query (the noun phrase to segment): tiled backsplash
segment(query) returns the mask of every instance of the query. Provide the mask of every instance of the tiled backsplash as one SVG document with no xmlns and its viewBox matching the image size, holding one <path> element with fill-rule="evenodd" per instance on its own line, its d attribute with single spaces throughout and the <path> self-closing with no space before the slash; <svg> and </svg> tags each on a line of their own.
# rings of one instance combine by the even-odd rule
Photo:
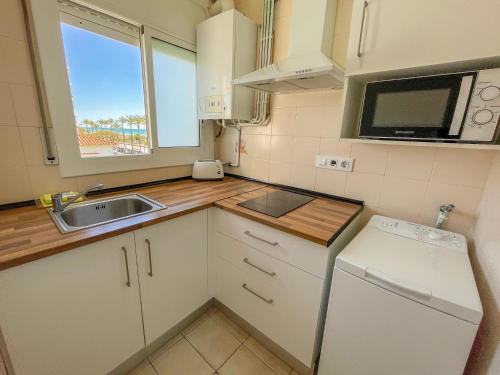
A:
<svg viewBox="0 0 500 375">
<path fill-rule="evenodd" d="M 498 152 L 494 151 L 412 146 L 390 146 L 339 141 L 340 121 L 342 109 L 342 90 L 273 95 L 271 122 L 268 126 L 242 130 L 241 165 L 229 172 L 265 181 L 294 186 L 326 193 L 364 200 L 369 211 L 428 224 L 433 224 L 440 204 L 454 203 L 457 207 L 450 217 L 448 228 L 470 235 L 476 219 L 476 213 L 493 160 Z M 317 168 L 314 163 L 316 154 L 346 156 L 354 158 L 354 167 L 351 173 Z M 217 142 L 224 142 L 223 136 Z"/>
<path fill-rule="evenodd" d="M 183 166 L 107 174 L 74 178 L 61 178 L 58 166 L 44 166 L 43 159 L 40 116 L 35 93 L 32 69 L 27 45 L 20 0 L 1 0 L 0 5 L 0 171 L 2 178 L 0 189 L 0 204 L 29 200 L 37 197 L 42 193 L 69 190 L 81 190 L 94 183 L 101 182 L 108 187 L 125 185 L 190 175 L 192 166 Z"/>
</svg>

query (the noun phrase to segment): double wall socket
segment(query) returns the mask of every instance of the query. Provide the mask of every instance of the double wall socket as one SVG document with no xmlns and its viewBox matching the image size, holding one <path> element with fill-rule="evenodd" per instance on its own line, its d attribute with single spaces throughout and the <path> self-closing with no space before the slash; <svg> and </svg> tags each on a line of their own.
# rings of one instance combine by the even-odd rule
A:
<svg viewBox="0 0 500 375">
<path fill-rule="evenodd" d="M 353 164 L 354 159 L 352 158 L 341 157 L 337 156 L 333 156 L 317 155 L 315 165 L 319 168 L 331 169 L 348 172 L 352 172 Z"/>
</svg>

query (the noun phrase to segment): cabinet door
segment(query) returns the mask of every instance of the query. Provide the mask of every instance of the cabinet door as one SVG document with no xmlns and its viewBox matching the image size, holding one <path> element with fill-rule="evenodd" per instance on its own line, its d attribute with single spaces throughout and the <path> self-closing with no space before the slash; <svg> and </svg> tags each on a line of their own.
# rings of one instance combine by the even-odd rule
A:
<svg viewBox="0 0 500 375">
<path fill-rule="evenodd" d="M 475 1 L 465 0 L 367 0 L 367 8 L 364 0 L 354 0 L 346 72 L 350 74 L 356 74 L 430 65 L 497 56 L 500 55 L 498 40 L 500 33 L 500 23 L 497 18 L 500 13 L 500 2 L 496 0 L 479 0 Z M 364 13 L 364 27 L 361 26 Z M 358 46 L 361 53 L 358 57 Z"/>
<path fill-rule="evenodd" d="M 134 237 L 129 233 L 9 269 L 0 272 L 0 324 L 16 375 L 104 375 L 144 347 L 137 272 L 134 251 Z M 128 278 L 124 252 L 128 255 Z"/>
<path fill-rule="evenodd" d="M 207 210 L 203 210 L 136 231 L 136 245 L 142 301 L 146 342 L 148 345 L 204 304 L 209 298 L 207 284 Z"/>
</svg>

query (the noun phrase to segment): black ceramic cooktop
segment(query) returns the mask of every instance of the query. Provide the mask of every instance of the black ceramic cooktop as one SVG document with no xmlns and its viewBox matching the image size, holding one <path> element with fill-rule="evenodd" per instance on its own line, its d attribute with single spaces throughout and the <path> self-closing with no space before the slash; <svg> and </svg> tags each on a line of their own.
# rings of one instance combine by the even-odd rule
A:
<svg viewBox="0 0 500 375">
<path fill-rule="evenodd" d="M 279 217 L 297 208 L 298 208 L 315 199 L 315 198 L 307 195 L 281 190 L 269 193 L 253 199 L 238 203 L 238 205 L 252 210 L 260 212 L 273 217 Z"/>
</svg>

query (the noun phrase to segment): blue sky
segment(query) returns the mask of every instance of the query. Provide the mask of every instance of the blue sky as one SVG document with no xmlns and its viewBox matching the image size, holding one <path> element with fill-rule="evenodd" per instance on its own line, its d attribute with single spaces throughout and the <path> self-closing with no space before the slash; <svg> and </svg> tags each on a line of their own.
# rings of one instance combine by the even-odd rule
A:
<svg viewBox="0 0 500 375">
<path fill-rule="evenodd" d="M 138 46 L 134 46 L 87 31 L 61 22 L 61 27 L 66 57 L 69 68 L 70 81 L 76 118 L 78 123 L 85 118 L 96 120 L 102 118 L 115 118 L 124 115 L 144 114 L 144 99 L 141 66 L 140 50 Z"/>
</svg>

